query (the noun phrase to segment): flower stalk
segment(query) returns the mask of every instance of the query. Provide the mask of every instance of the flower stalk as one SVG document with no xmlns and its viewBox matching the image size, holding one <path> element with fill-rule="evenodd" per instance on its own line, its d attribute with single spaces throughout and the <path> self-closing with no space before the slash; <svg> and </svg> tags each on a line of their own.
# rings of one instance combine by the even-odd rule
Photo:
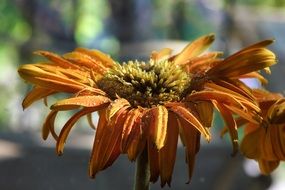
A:
<svg viewBox="0 0 285 190">
<path fill-rule="evenodd" d="M 134 190 L 149 190 L 150 175 L 150 171 L 148 159 L 148 153 L 146 147 L 143 152 L 139 155 L 136 161 L 135 181 L 134 186 Z"/>
</svg>

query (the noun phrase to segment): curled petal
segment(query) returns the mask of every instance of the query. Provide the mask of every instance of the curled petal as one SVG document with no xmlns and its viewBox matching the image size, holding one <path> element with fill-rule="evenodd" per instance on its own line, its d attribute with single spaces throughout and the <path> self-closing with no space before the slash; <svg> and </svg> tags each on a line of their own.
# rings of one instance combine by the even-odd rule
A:
<svg viewBox="0 0 285 190">
<path fill-rule="evenodd" d="M 49 89 L 43 88 L 36 86 L 26 95 L 26 96 L 23 101 L 22 104 L 23 109 L 25 109 L 30 106 L 30 105 L 36 101 L 46 97 L 55 93 L 56 93 L 56 91 Z"/>
<path fill-rule="evenodd" d="M 48 115 L 46 118 L 42 128 L 42 137 L 45 141 L 46 140 L 49 134 L 50 132 L 56 141 L 58 139 L 58 135 L 55 133 L 54 128 L 54 124 L 56 116 L 58 112 L 59 111 L 56 111 L 52 110 Z"/>
<path fill-rule="evenodd" d="M 89 125 L 92 129 L 96 129 L 96 128 L 93 122 L 92 118 L 92 114 L 90 113 L 91 114 L 87 114 L 87 120 Z"/>
<path fill-rule="evenodd" d="M 93 108 L 85 108 L 79 111 L 70 118 L 64 126 L 61 131 L 58 138 L 56 148 L 57 154 L 60 155 L 63 153 L 64 145 L 68 135 L 70 131 L 76 122 L 83 116 L 92 112 L 97 111 Z"/>
</svg>

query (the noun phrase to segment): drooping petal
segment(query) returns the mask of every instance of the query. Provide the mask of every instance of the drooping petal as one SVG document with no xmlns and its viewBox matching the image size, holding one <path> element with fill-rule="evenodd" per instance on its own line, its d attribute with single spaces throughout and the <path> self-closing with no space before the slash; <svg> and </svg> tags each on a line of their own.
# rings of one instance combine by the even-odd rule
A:
<svg viewBox="0 0 285 190">
<path fill-rule="evenodd" d="M 160 150 L 164 145 L 166 137 L 167 131 L 168 112 L 166 108 L 167 107 L 161 106 L 160 105 L 150 110 L 151 114 L 151 122 L 150 126 L 151 134 L 150 134 L 153 140 L 153 141 L 156 145 L 158 150 Z"/>
<path fill-rule="evenodd" d="M 176 157 L 177 144 L 178 140 L 179 128 L 176 116 L 173 113 L 169 112 L 169 114 L 167 126 L 167 134 L 165 144 L 159 151 L 159 168 L 161 180 L 161 185 L 162 187 L 167 183 L 170 187 L 171 183 L 171 180 L 174 166 Z"/>
<path fill-rule="evenodd" d="M 114 100 L 109 106 L 107 110 L 107 117 L 108 121 L 110 121 L 112 117 L 116 114 L 117 111 L 121 109 L 121 108 L 126 106 L 129 107 L 131 106 L 129 102 L 125 99 L 124 98 L 121 98 Z"/>
<path fill-rule="evenodd" d="M 201 122 L 204 127 L 210 128 L 212 126 L 214 113 L 213 104 L 211 102 L 207 101 L 201 101 L 197 103 L 195 107 L 197 111 Z"/>
<path fill-rule="evenodd" d="M 139 109 L 133 109 L 129 111 L 129 112 L 124 123 L 123 128 L 121 140 L 121 151 L 124 153 L 126 153 L 129 147 L 133 141 L 140 129 L 139 127 L 140 121 L 142 115 L 142 111 Z"/>
<path fill-rule="evenodd" d="M 180 65 L 186 62 L 190 59 L 201 54 L 203 52 L 211 45 L 215 38 L 216 37 L 212 34 L 210 34 L 199 38 L 191 43 L 182 50 L 174 59 L 174 64 L 179 65 Z"/>
<path fill-rule="evenodd" d="M 95 136 L 92 150 L 89 165 L 89 176 L 93 178 L 95 177 L 96 173 L 100 170 L 98 164 L 98 159 L 102 150 L 99 145 L 102 144 L 102 139 L 105 134 L 106 129 L 110 130 L 110 128 L 107 128 L 107 123 L 108 125 L 106 114 L 106 109 L 99 111 L 99 118 L 98 125 L 96 129 L 96 134 Z"/>
<path fill-rule="evenodd" d="M 247 109 L 242 105 L 240 101 L 238 101 L 236 97 L 235 97 L 230 94 L 224 92 L 218 91 L 208 91 L 204 90 L 199 92 L 193 93 L 187 97 L 187 100 L 192 101 L 204 101 L 202 100 L 210 101 L 214 100 L 220 103 L 221 103 L 232 106 L 232 107 L 236 107 L 242 110 L 243 110 Z"/>
<path fill-rule="evenodd" d="M 136 129 L 135 134 L 134 132 L 134 137 L 133 141 L 130 145 L 127 151 L 128 159 L 131 161 L 135 161 L 137 157 L 144 149 L 146 145 L 146 138 L 144 138 L 144 137 L 141 133 L 140 129 Z"/>
<path fill-rule="evenodd" d="M 169 104 L 165 104 L 169 107 L 169 110 L 173 111 L 175 113 L 181 118 L 188 122 L 189 123 L 195 128 L 202 134 L 203 134 L 207 141 L 209 141 L 211 137 L 209 131 L 207 130 L 206 129 L 197 118 L 197 117 L 192 114 L 188 109 L 180 105 L 173 104 L 167 103 Z"/>
<path fill-rule="evenodd" d="M 89 173 L 91 177 L 95 177 L 97 172 L 106 168 L 110 166 L 118 157 L 121 154 L 120 145 L 124 121 L 125 121 L 128 110 L 123 108 L 117 112 L 114 117 L 116 117 L 112 121 L 108 122 L 106 116 L 106 112 L 100 113 L 99 123 L 94 141 L 93 149 L 90 160 Z"/>
<path fill-rule="evenodd" d="M 237 125 L 231 113 L 226 107 L 221 104 L 217 104 L 216 106 L 218 107 L 219 111 L 221 114 L 227 127 L 228 128 L 232 143 L 233 149 L 232 156 L 236 155 L 236 154 L 238 151 L 239 146 L 238 143 L 238 136 Z"/>
<path fill-rule="evenodd" d="M 233 95 L 238 98 L 238 97 L 242 98 L 246 98 L 253 102 L 255 101 L 255 99 L 252 94 L 252 90 L 245 85 L 244 83 L 232 80 L 215 80 L 217 81 L 206 83 L 205 86 L 207 88 L 211 88 L 211 89 L 219 91 Z"/>
<path fill-rule="evenodd" d="M 148 110 L 144 110 L 140 119 L 139 123 L 140 123 L 136 130 L 134 134 L 134 139 L 127 151 L 128 156 L 129 160 L 134 161 L 137 157 L 138 155 L 142 153 L 143 150 L 148 146 L 147 143 L 149 137 L 150 132 L 149 132 L 151 120 L 151 114 Z"/>
<path fill-rule="evenodd" d="M 189 179 L 188 183 L 189 183 L 192 177 L 193 172 L 195 164 L 195 159 L 196 155 L 199 150 L 200 144 L 200 135 L 198 130 L 192 126 L 192 124 L 181 118 L 180 117 L 178 124 L 179 124 L 181 129 L 181 133 L 183 134 L 183 140 L 184 138 L 186 148 L 185 149 L 186 157 L 186 161 L 188 165 L 188 171 Z"/>
<path fill-rule="evenodd" d="M 92 116 L 91 112 L 90 114 L 87 114 L 87 119 L 89 126 L 93 129 L 95 129 L 96 128 L 93 122 Z"/>
<path fill-rule="evenodd" d="M 248 158 L 253 159 L 257 159 L 261 158 L 260 142 L 263 140 L 264 140 L 264 131 L 262 130 L 256 130 L 244 136 L 240 145 L 240 149 L 242 153 L 243 154 Z"/>
<path fill-rule="evenodd" d="M 98 168 L 101 170 L 109 166 L 114 162 L 121 152 L 120 143 L 125 120 L 126 120 L 126 117 L 129 112 L 127 109 L 122 109 L 116 113 L 115 116 L 116 118 L 110 122 L 108 128 L 111 128 L 111 130 L 105 130 L 106 132 L 104 136 L 102 137 L 105 139 L 101 139 L 101 145 L 97 148 L 102 149 L 102 151 L 98 150 L 100 151 L 100 155 L 97 162 L 98 162 Z"/>
<path fill-rule="evenodd" d="M 92 112 L 97 111 L 93 108 L 83 108 L 83 109 L 74 114 L 66 123 L 62 129 L 60 133 L 57 141 L 56 150 L 58 155 L 61 155 L 63 152 L 65 142 L 70 131 L 76 122 L 83 116 Z"/>
<path fill-rule="evenodd" d="M 52 110 L 48 115 L 46 118 L 42 128 L 42 137 L 45 141 L 46 140 L 49 134 L 50 132 L 56 141 L 58 139 L 58 135 L 55 133 L 54 128 L 54 124 L 56 116 L 58 112 L 59 111 L 56 111 Z"/>
<path fill-rule="evenodd" d="M 278 167 L 280 162 L 279 160 L 277 161 L 270 161 L 262 159 L 258 160 L 259 167 L 262 174 L 267 175 L 268 175 Z"/>
<path fill-rule="evenodd" d="M 26 95 L 26 96 L 23 101 L 22 104 L 23 109 L 25 109 L 30 106 L 30 105 L 36 101 L 46 97 L 52 94 L 56 93 L 56 91 L 49 89 L 43 88 L 36 86 Z"/>
<path fill-rule="evenodd" d="M 65 99 L 59 101 L 52 105 L 51 108 L 53 110 L 58 110 L 58 111 L 74 109 L 81 107 L 90 107 L 97 108 L 98 110 L 103 108 L 107 106 L 110 102 L 110 99 L 104 96 L 99 96 L 94 95 L 96 96 L 81 96 Z"/>
<path fill-rule="evenodd" d="M 268 118 L 270 122 L 271 123 L 276 124 L 280 124 L 285 123 L 285 99 L 283 98 L 284 99 L 280 99 L 275 102 L 274 105 L 272 105 L 268 111 Z"/>
<path fill-rule="evenodd" d="M 258 80 L 260 80 L 258 81 L 262 84 L 260 85 L 264 85 L 268 84 L 268 80 L 261 75 L 260 73 L 256 72 L 250 72 L 252 73 L 243 74 L 245 75 L 241 75 L 237 78 L 243 79 L 244 78 L 254 78 Z"/>
<path fill-rule="evenodd" d="M 159 176 L 159 158 L 157 146 L 153 143 L 153 140 L 149 138 L 147 142 L 148 150 L 148 158 L 150 170 L 150 182 L 154 182 L 153 183 L 157 181 Z"/>
</svg>

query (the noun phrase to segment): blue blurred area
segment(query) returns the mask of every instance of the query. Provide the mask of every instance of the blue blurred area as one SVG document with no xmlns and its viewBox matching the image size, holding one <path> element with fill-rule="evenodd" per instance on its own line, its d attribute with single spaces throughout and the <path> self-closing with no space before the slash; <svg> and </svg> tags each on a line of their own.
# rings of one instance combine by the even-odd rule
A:
<svg viewBox="0 0 285 190">
<path fill-rule="evenodd" d="M 30 88 L 17 76 L 17 67 L 22 64 L 34 62 L 41 59 L 31 53 L 37 50 L 47 50 L 59 53 L 71 51 L 76 47 L 96 48 L 109 54 L 120 62 L 130 59 L 148 59 L 149 52 L 165 47 L 173 48 L 176 52 L 180 50 L 190 41 L 204 34 L 215 33 L 217 37 L 212 49 L 223 51 L 228 55 L 249 44 L 268 38 L 275 38 L 276 42 L 270 48 L 278 54 L 279 65 L 273 67 L 271 76 L 266 76 L 270 83 L 265 87 L 273 91 L 284 92 L 285 54 L 285 0 L 176 0 L 127 0 L 123 1 L 113 0 L 72 0 L 68 1 L 54 0 L 0 0 L 0 169 L 0 187 L 5 184 L 5 189 L 31 189 L 33 185 L 33 180 L 43 180 L 51 175 L 56 169 L 61 170 L 58 174 L 66 176 L 51 177 L 51 184 L 41 189 L 60 189 L 64 187 L 57 184 L 62 182 L 67 186 L 80 187 L 81 183 L 86 183 L 86 189 L 91 188 L 90 184 L 104 184 L 108 176 L 106 172 L 100 177 L 94 181 L 83 182 L 77 179 L 89 178 L 82 172 L 72 174 L 73 179 L 68 178 L 74 164 L 77 169 L 87 168 L 87 160 L 73 160 L 81 157 L 78 153 L 88 157 L 88 151 L 79 147 L 70 147 L 71 155 L 74 155 L 74 159 L 69 156 L 63 167 L 53 165 L 61 162 L 53 155 L 49 158 L 54 159 L 50 164 L 47 159 L 42 163 L 40 155 L 46 155 L 54 154 L 50 148 L 42 148 L 55 142 L 42 142 L 39 138 L 41 125 L 49 109 L 40 102 L 23 112 L 21 105 L 21 101 Z M 267 189 L 270 183 L 271 178 L 263 178 L 255 177 L 244 180 L 242 174 L 242 159 L 238 157 L 236 162 L 232 161 L 230 157 L 223 157 L 224 163 L 220 162 L 219 157 L 211 155 L 215 150 L 230 155 L 229 144 L 217 139 L 212 148 L 206 149 L 202 155 L 212 160 L 216 167 L 207 174 L 207 167 L 211 167 L 205 158 L 200 161 L 194 174 L 198 172 L 198 176 L 194 177 L 191 189 L 207 189 L 216 185 L 214 189 L 234 189 L 231 183 L 240 183 L 241 188 L 249 184 L 255 189 Z M 72 138 L 83 137 L 93 138 L 93 131 L 86 127 L 86 121 L 80 121 Z M 14 176 L 13 171 L 18 173 L 20 169 L 32 170 L 30 178 L 28 171 L 21 173 L 27 177 L 15 176 L 19 182 L 10 187 Z M 126 172 L 128 185 L 132 186 L 132 171 Z M 62 115 L 57 123 L 59 127 L 65 122 L 68 115 Z M 284 172 L 280 170 L 274 175 L 275 185 Z M 92 142 L 79 141 L 84 148 L 91 147 Z M 223 177 L 227 177 L 230 184 L 222 186 Z M 229 169 L 219 170 L 224 164 L 229 165 Z M 15 152 L 9 152 L 9 145 L 15 148 Z M 222 126 L 222 121 L 217 117 L 217 125 Z M 180 177 L 174 176 L 173 181 L 177 180 L 181 183 Z M 179 176 L 180 168 L 187 169 L 179 165 L 179 171 L 174 174 Z M 189 189 L 188 185 L 176 188 Z M 124 161 L 120 161 L 119 168 L 124 165 Z M 180 163 L 182 159 L 183 154 L 179 154 Z M 131 170 L 126 163 L 126 171 Z M 108 187 L 108 189 L 121 189 L 114 187 Z M 186 173 L 182 171 L 184 181 Z M 36 188 L 41 188 L 39 181 Z M 110 178 L 116 178 L 112 173 Z M 121 180 L 114 180 L 119 184 Z M 46 165 L 41 168 L 41 163 Z M 4 171 L 9 171 L 6 176 Z M 271 190 L 275 190 L 271 184 Z M 218 131 L 215 138 L 219 136 Z M 50 103 L 54 99 L 49 99 Z"/>
</svg>

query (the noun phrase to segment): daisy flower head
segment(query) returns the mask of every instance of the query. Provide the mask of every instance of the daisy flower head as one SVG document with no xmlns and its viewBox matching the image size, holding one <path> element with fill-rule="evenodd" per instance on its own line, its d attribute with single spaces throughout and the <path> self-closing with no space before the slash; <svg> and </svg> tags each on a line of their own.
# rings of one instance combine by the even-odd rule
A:
<svg viewBox="0 0 285 190">
<path fill-rule="evenodd" d="M 189 181 L 192 175 L 196 156 L 199 151 L 201 137 L 209 142 L 211 138 L 210 130 L 212 126 L 213 114 L 215 109 L 221 114 L 227 126 L 225 130 L 229 132 L 233 146 L 233 155 L 238 151 L 238 135 L 237 131 L 238 123 L 235 119 L 237 115 L 243 120 L 257 125 L 264 122 L 264 116 L 260 104 L 253 91 L 239 79 L 246 78 L 255 78 L 264 83 L 268 82 L 258 72 L 263 69 L 269 72 L 269 67 L 276 63 L 275 54 L 266 48 L 273 40 L 266 40 L 250 46 L 226 58 L 222 58 L 222 53 L 217 51 L 205 52 L 214 40 L 214 34 L 209 34 L 195 40 L 184 48 L 180 53 L 173 55 L 171 49 L 167 48 L 152 52 L 148 61 L 131 61 L 120 63 L 116 62 L 109 56 L 97 50 L 78 48 L 71 52 L 61 56 L 47 51 L 38 51 L 36 54 L 46 57 L 47 61 L 20 66 L 18 71 L 21 77 L 26 81 L 33 84 L 34 88 L 28 93 L 23 102 L 23 107 L 26 108 L 39 99 L 44 99 L 57 93 L 66 93 L 69 97 L 59 100 L 50 106 L 51 110 L 43 124 L 42 135 L 45 140 L 50 133 L 56 141 L 56 148 L 58 155 L 63 153 L 64 145 L 69 133 L 74 125 L 81 117 L 86 115 L 91 126 L 96 129 L 93 148 L 90 159 L 89 173 L 92 178 L 100 171 L 112 165 L 119 155 L 126 154 L 131 161 L 138 160 L 143 154 L 146 158 L 149 171 L 149 181 L 156 182 L 160 176 L 161 186 L 170 185 L 176 157 L 178 138 L 180 138 L 185 149 L 186 159 L 188 165 Z M 58 113 L 66 110 L 78 110 L 75 114 L 69 119 L 57 135 L 54 129 L 54 122 Z M 91 120 L 92 112 L 98 112 L 99 116 L 98 126 L 94 126 Z"/>
</svg>

